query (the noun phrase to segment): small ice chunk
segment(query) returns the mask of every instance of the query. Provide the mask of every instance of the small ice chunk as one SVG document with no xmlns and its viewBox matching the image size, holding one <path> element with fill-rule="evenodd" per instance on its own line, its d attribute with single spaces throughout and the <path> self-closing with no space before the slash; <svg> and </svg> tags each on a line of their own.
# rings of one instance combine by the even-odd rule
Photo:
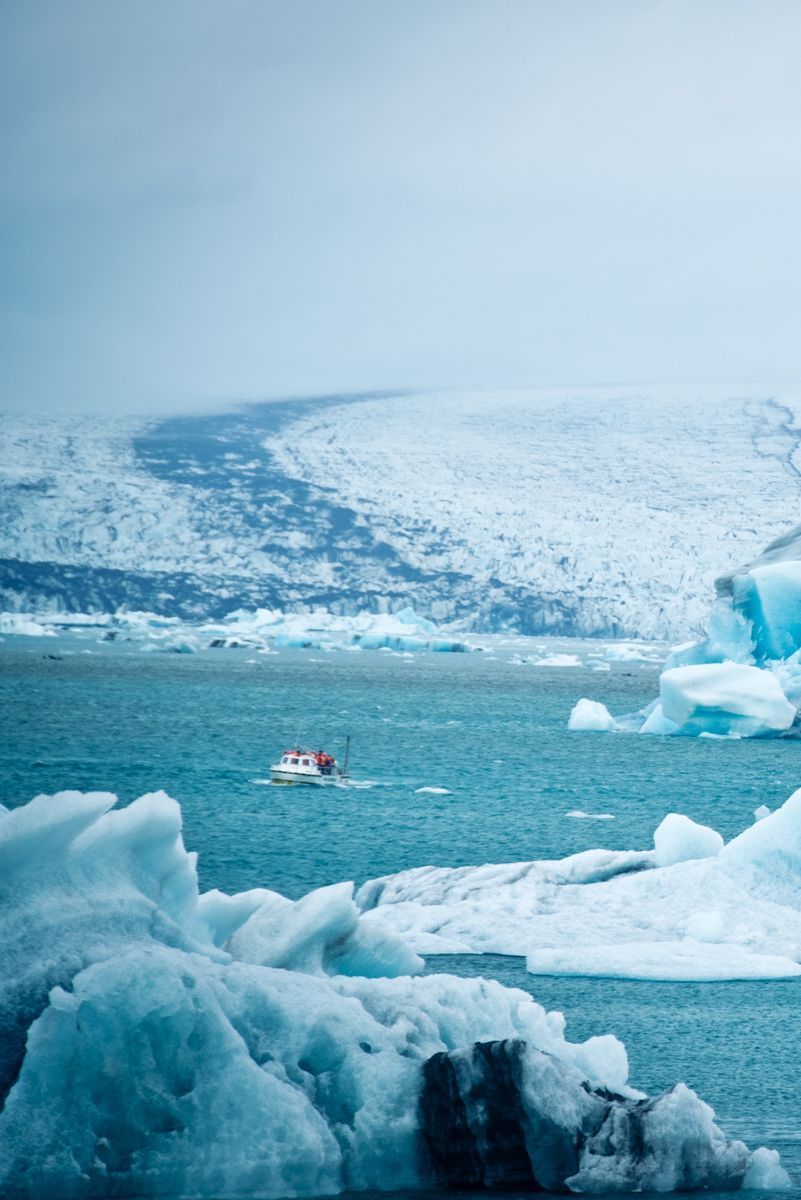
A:
<svg viewBox="0 0 801 1200">
<path fill-rule="evenodd" d="M 627 643 L 611 644 L 605 648 L 604 655 L 605 659 L 610 662 L 630 662 L 657 663 L 661 660 L 652 653 L 646 653 L 643 647 Z"/>
<path fill-rule="evenodd" d="M 449 789 L 435 786 L 424 786 L 415 790 L 415 794 L 449 795 L 452 794 Z"/>
<path fill-rule="evenodd" d="M 572 710 L 568 722 L 568 729 L 576 731 L 614 731 L 617 727 L 617 723 L 603 703 L 585 698 L 580 698 Z"/>
<path fill-rule="evenodd" d="M 761 1147 L 752 1152 L 741 1187 L 745 1190 L 786 1190 L 792 1188 L 793 1184 L 789 1175 L 781 1165 L 778 1151 Z"/>
<path fill-rule="evenodd" d="M 655 860 L 657 866 L 663 867 L 690 860 L 709 858 L 717 856 L 724 845 L 723 837 L 715 830 L 695 822 L 686 816 L 678 813 L 670 813 L 661 822 L 654 834 Z"/>
<path fill-rule="evenodd" d="M 771 815 L 771 809 L 767 806 L 763 804 L 756 808 L 753 813 L 755 822 L 760 821 Z"/>
</svg>

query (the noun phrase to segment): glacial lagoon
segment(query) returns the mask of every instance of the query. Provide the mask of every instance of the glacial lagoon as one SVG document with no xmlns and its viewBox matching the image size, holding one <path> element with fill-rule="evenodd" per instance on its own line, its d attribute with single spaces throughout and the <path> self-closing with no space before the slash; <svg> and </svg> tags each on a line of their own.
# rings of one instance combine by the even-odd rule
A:
<svg viewBox="0 0 801 1200">
<path fill-rule="evenodd" d="M 798 785 L 801 744 L 794 740 L 744 741 L 572 733 L 566 729 L 569 711 L 580 696 L 601 698 L 614 713 L 634 712 L 657 692 L 659 665 L 635 661 L 604 664 L 602 644 L 484 638 L 482 651 L 469 654 L 350 653 L 292 649 L 260 656 L 249 648 L 211 650 L 196 654 L 141 653 L 141 648 L 65 636 L 57 638 L 7 638 L 0 649 L 0 702 L 5 788 L 1 801 L 12 808 L 37 795 L 67 788 L 115 791 L 123 803 L 162 788 L 182 804 L 186 846 L 199 852 L 200 888 L 235 892 L 262 885 L 294 898 L 337 880 L 362 881 L 418 865 L 452 866 L 556 858 L 595 847 L 647 849 L 664 814 L 677 810 L 731 838 L 749 825 L 758 806 L 778 807 Z M 797 1133 L 797 1097 L 801 1089 L 801 1038 L 797 1032 L 798 981 L 671 983 L 529 976 L 523 960 L 496 955 L 430 957 L 426 970 L 486 976 L 526 990 L 548 1009 L 564 1010 L 573 1040 L 614 1031 L 628 1047 L 632 1084 L 652 1092 L 683 1079 L 713 1106 L 727 1134 L 777 1148 L 790 1174 L 801 1180 L 801 1142 Z M 340 752 L 346 733 L 352 736 L 352 785 L 328 789 L 271 787 L 269 766 L 284 746 L 300 739 Z M 521 658 L 576 653 L 580 666 L 537 666 Z"/>
</svg>

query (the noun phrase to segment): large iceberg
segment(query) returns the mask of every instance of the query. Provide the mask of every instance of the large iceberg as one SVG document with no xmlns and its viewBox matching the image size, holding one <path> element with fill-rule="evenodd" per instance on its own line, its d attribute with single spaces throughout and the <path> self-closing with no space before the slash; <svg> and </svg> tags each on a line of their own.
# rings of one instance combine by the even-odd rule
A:
<svg viewBox="0 0 801 1200">
<path fill-rule="evenodd" d="M 720 834 L 679 814 L 669 814 L 656 830 L 653 850 L 630 851 L 589 850 L 564 859 L 454 868 L 421 867 L 363 884 L 356 896 L 366 921 L 405 939 L 421 954 L 477 952 L 525 955 L 532 973 L 685 980 L 795 977 L 801 974 L 801 788 L 775 812 L 764 817 L 724 846 Z"/>
<path fill-rule="evenodd" d="M 752 736 L 774 735 L 791 728 L 797 709 L 786 699 L 776 675 L 752 666 L 729 662 L 724 663 L 681 666 L 665 670 L 660 677 L 660 717 L 674 727 L 676 733 Z"/>
<path fill-rule="evenodd" d="M 801 707 L 801 525 L 770 544 L 754 561 L 716 580 L 717 597 L 708 619 L 708 634 L 703 640 L 678 646 L 668 660 L 660 679 L 660 697 L 647 710 L 608 726 L 654 734 L 704 735 L 730 737 L 766 737 L 784 734 L 795 727 Z M 575 725 L 575 708 L 570 718 L 569 728 L 586 727 Z"/>
<path fill-rule="evenodd" d="M 548 1013 L 524 993 L 487 980 L 411 974 L 421 963 L 404 941 L 355 906 L 349 884 L 323 889 L 295 903 L 261 888 L 235 896 L 198 892 L 195 858 L 183 848 L 179 807 L 164 794 L 151 794 L 116 812 L 109 794 L 60 793 L 0 816 L 0 1192 L 9 1198 L 159 1195 L 286 1197 L 331 1194 L 347 1190 L 403 1189 L 458 1182 L 596 1191 L 787 1185 L 776 1155 L 725 1139 L 707 1105 L 681 1084 L 650 1100 L 629 1086 L 626 1050 L 613 1035 L 569 1043 L 561 1013 Z"/>
</svg>

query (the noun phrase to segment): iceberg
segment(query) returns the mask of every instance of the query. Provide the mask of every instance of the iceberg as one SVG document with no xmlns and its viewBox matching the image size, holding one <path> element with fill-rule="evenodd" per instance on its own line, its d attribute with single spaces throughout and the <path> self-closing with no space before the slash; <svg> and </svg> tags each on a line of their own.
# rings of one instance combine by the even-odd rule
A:
<svg viewBox="0 0 801 1200">
<path fill-rule="evenodd" d="M 717 597 L 709 616 L 707 636 L 701 641 L 675 647 L 660 678 L 660 700 L 636 716 L 620 718 L 619 726 L 648 734 L 729 737 L 767 737 L 783 735 L 794 727 L 801 704 L 801 525 L 770 544 L 754 561 L 716 580 Z"/>
<path fill-rule="evenodd" d="M 697 734 L 707 732 L 722 735 L 769 736 L 786 731 L 792 726 L 796 713 L 795 707 L 787 700 L 775 675 L 752 666 L 729 662 L 675 667 L 663 672 L 660 678 L 661 717 L 675 725 L 677 733 Z"/>
<path fill-rule="evenodd" d="M 9 612 L 0 613 L 0 635 L 4 635 L 35 637 L 55 636 L 55 630 L 42 622 L 41 618 L 32 614 Z"/>
<path fill-rule="evenodd" d="M 578 731 L 611 731 L 617 729 L 617 723 L 607 709 L 602 703 L 582 697 L 576 704 L 571 712 L 568 723 L 568 729 Z"/>
<path fill-rule="evenodd" d="M 683 814 L 670 813 L 663 820 L 654 833 L 654 860 L 657 867 L 665 867 L 681 862 L 714 857 L 722 850 L 724 843 L 722 836 L 715 830 L 695 822 Z"/>
<path fill-rule="evenodd" d="M 682 980 L 796 977 L 801 969 L 801 788 L 776 811 L 765 816 L 725 845 L 719 833 L 680 814 L 669 814 L 654 833 L 654 849 L 639 851 L 590 850 L 562 859 L 452 868 L 422 867 L 364 883 L 355 896 L 364 920 L 399 935 L 420 954 L 493 953 L 526 956 L 532 972 Z"/>
<path fill-rule="evenodd" d="M 195 857 L 183 847 L 179 806 L 162 792 L 145 796 L 120 810 L 109 793 L 43 795 L 0 818 L 0 1192 L 18 1200 L 139 1195 L 298 1197 L 364 1190 L 426 1189 L 451 1182 L 520 1183 L 537 1190 L 639 1191 L 645 1189 L 776 1187 L 788 1182 L 775 1153 L 726 1139 L 708 1106 L 681 1083 L 652 1099 L 630 1087 L 625 1047 L 611 1034 L 570 1043 L 561 1013 L 547 1012 L 527 994 L 489 980 L 413 974 L 422 965 L 408 943 L 355 905 L 350 883 L 321 889 L 294 903 L 262 887 L 237 895 L 199 893 Z M 619 855 L 584 863 L 584 876 L 603 874 L 634 860 Z M 771 855 L 763 838 L 758 854 Z"/>
</svg>

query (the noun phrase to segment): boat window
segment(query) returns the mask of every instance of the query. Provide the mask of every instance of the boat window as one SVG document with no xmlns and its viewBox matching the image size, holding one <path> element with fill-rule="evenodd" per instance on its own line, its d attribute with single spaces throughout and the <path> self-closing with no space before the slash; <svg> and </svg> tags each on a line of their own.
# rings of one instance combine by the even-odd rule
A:
<svg viewBox="0 0 801 1200">
<path fill-rule="evenodd" d="M 297 765 L 299 761 L 300 760 L 296 757 L 291 757 L 290 762 L 293 764 Z"/>
<path fill-rule="evenodd" d="M 285 764 L 286 763 L 288 762 L 288 757 L 287 755 L 283 755 L 281 759 L 281 762 Z"/>
<path fill-rule="evenodd" d="M 310 764 L 310 760 L 307 758 L 303 758 L 302 763 L 302 765 L 307 766 L 311 765 Z"/>
</svg>

